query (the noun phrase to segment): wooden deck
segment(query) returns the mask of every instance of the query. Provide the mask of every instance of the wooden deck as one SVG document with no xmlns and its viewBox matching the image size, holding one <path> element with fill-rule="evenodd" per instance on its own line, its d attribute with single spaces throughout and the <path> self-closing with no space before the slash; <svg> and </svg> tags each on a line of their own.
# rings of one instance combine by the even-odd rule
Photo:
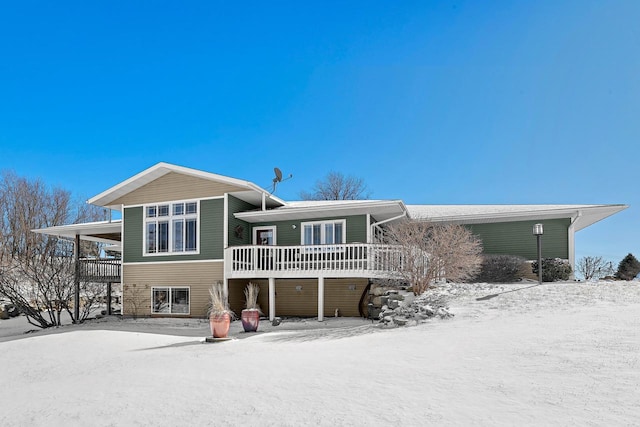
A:
<svg viewBox="0 0 640 427">
<path fill-rule="evenodd" d="M 107 258 L 84 258 L 79 260 L 78 269 L 78 276 L 81 281 L 94 282 L 99 283 L 120 282 L 121 278 L 121 271 L 122 263 L 121 259 Z"/>
</svg>

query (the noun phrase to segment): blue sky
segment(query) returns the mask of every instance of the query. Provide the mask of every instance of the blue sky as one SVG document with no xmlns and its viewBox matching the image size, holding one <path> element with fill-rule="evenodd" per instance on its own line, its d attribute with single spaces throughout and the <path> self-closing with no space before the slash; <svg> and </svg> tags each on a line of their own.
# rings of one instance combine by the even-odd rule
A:
<svg viewBox="0 0 640 427">
<path fill-rule="evenodd" d="M 71 190 L 86 199 L 158 162 L 164 161 L 270 185 L 275 165 L 294 178 L 280 185 L 277 195 L 290 201 L 331 170 L 365 179 L 375 199 L 401 199 L 410 204 L 456 204 L 625 203 L 632 207 L 577 234 L 577 256 L 600 255 L 617 262 L 630 251 L 640 258 L 638 163 L 640 156 L 640 1 L 514 1 L 294 2 L 30 1 L 2 2 L 0 26 L 0 167 Z"/>
</svg>

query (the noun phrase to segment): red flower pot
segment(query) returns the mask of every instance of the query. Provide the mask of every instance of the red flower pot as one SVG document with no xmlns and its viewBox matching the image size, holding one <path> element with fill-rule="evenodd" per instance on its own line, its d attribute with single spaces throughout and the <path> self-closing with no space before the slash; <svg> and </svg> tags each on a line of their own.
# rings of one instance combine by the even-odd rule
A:
<svg viewBox="0 0 640 427">
<path fill-rule="evenodd" d="M 256 332 L 258 328 L 260 317 L 260 312 L 257 310 L 250 310 L 246 309 L 241 311 L 241 316 L 242 324 L 245 332 Z"/>
<path fill-rule="evenodd" d="M 227 338 L 231 319 L 229 313 L 225 313 L 221 315 L 210 315 L 210 326 L 213 338 Z"/>
</svg>

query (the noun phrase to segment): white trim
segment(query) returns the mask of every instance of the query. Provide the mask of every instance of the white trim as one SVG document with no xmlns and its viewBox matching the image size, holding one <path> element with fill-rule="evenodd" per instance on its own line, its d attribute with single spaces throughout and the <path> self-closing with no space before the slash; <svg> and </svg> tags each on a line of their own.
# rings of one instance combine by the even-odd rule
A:
<svg viewBox="0 0 640 427">
<path fill-rule="evenodd" d="M 151 296 L 150 301 L 151 315 L 160 315 L 183 316 L 190 316 L 191 302 L 191 287 L 187 285 L 159 285 L 155 286 L 151 285 Z M 175 313 L 171 312 L 171 295 L 174 289 L 188 289 L 189 298 L 188 303 L 188 313 Z M 168 289 L 169 291 L 168 295 L 169 309 L 169 313 L 155 312 L 153 307 L 154 303 L 153 297 L 154 289 Z"/>
<path fill-rule="evenodd" d="M 271 230 L 273 234 L 273 244 L 271 245 L 277 245 L 277 226 L 273 225 L 269 225 L 267 226 L 253 227 L 252 230 L 252 243 L 253 245 L 257 245 L 257 233 L 255 233 L 259 230 Z"/>
<path fill-rule="evenodd" d="M 328 224 L 335 224 L 340 223 L 342 226 L 342 242 L 337 242 L 327 243 L 332 245 L 337 244 L 345 244 L 347 231 L 346 224 L 346 219 L 335 219 L 333 220 L 315 221 L 301 222 L 300 227 L 300 233 L 301 237 L 300 241 L 300 245 L 305 245 L 305 238 L 304 234 L 305 226 L 311 226 L 319 224 L 321 226 L 320 229 L 321 236 L 320 237 L 320 245 L 326 244 L 325 225 Z M 314 245 L 313 241 L 310 245 Z"/>
<path fill-rule="evenodd" d="M 124 251 L 125 251 L 124 245 L 125 231 L 124 225 L 125 221 L 124 215 L 124 211 L 122 208 L 121 213 L 121 242 L 122 250 L 120 255 L 121 261 L 120 281 L 121 301 L 121 315 L 125 315 L 125 297 L 124 276 L 124 259 L 125 255 Z"/>
<path fill-rule="evenodd" d="M 100 206 L 107 207 L 115 200 L 126 195 L 159 178 L 167 174 L 172 172 L 231 185 L 244 190 L 253 191 L 264 195 L 279 205 L 287 205 L 284 201 L 275 196 L 270 194 L 264 189 L 251 182 L 234 178 L 184 167 L 162 162 L 153 166 L 106 190 L 88 200 L 88 203 Z"/>
<path fill-rule="evenodd" d="M 269 276 L 268 283 L 268 289 L 269 311 L 269 320 L 272 321 L 275 319 L 276 309 L 275 305 L 277 304 L 275 300 L 276 296 L 275 285 L 275 278 Z"/>
<path fill-rule="evenodd" d="M 199 202 L 204 201 L 211 200 L 224 199 L 227 193 L 222 196 L 217 196 L 197 198 L 192 198 L 177 200 L 165 200 L 157 202 L 152 202 L 141 204 L 126 205 L 122 205 L 121 209 L 144 207 L 150 205 L 160 205 L 170 203 L 183 203 L 197 201 Z"/>
<path fill-rule="evenodd" d="M 122 265 L 153 265 L 157 264 L 178 263 L 197 263 L 220 262 L 224 262 L 224 259 L 207 259 L 205 260 L 177 260 L 159 261 L 127 262 L 123 262 Z"/>
<path fill-rule="evenodd" d="M 151 203 L 143 205 L 143 228 L 142 239 L 143 237 L 142 256 L 145 257 L 172 256 L 200 255 L 200 238 L 201 216 L 201 205 L 200 200 L 181 200 L 179 201 L 172 201 L 157 203 Z M 174 251 L 174 240 L 173 231 L 174 219 L 183 219 L 186 224 L 186 220 L 196 218 L 196 243 L 196 251 L 186 251 L 186 225 L 184 231 L 185 235 L 184 244 L 185 250 L 181 251 Z M 167 252 L 155 252 L 147 253 L 148 223 L 154 222 L 158 224 L 161 218 L 166 219 L 168 229 L 167 232 Z M 195 215 L 186 213 L 186 205 L 190 203 L 195 203 L 197 211 Z M 177 204 L 184 204 L 183 209 L 184 213 L 180 215 L 173 215 L 173 207 Z M 168 215 L 161 217 L 157 211 L 160 206 L 168 206 Z M 150 207 L 156 207 L 156 216 L 147 218 L 147 209 Z M 156 230 L 156 234 L 159 234 L 159 230 Z"/>
<path fill-rule="evenodd" d="M 319 217 L 341 217 L 371 214 L 382 219 L 396 216 L 407 211 L 406 207 L 401 200 L 359 200 L 357 201 L 334 201 L 312 202 L 305 203 L 299 202 L 291 202 L 285 206 L 275 208 L 266 210 L 257 210 L 233 213 L 236 218 L 255 223 L 260 222 L 282 221 L 289 220 L 312 220 Z"/>
<path fill-rule="evenodd" d="M 568 256 L 570 265 L 572 269 L 571 278 L 575 280 L 575 225 L 576 223 L 582 215 L 582 211 L 578 211 L 577 215 L 575 217 L 571 218 L 571 222 L 568 228 Z"/>
<path fill-rule="evenodd" d="M 366 243 L 372 243 L 371 239 L 372 237 L 372 231 L 371 216 L 372 215 L 368 214 L 366 216 L 366 224 L 367 222 L 366 231 Z"/>
<path fill-rule="evenodd" d="M 325 285 L 323 276 L 319 276 L 318 279 L 318 321 L 323 321 L 324 319 L 324 287 L 325 289 L 324 284 Z"/>
<path fill-rule="evenodd" d="M 228 226 L 229 228 L 228 219 L 228 193 L 224 193 L 223 210 L 223 248 L 227 248 L 228 246 L 228 231 L 229 233 Z"/>
<path fill-rule="evenodd" d="M 532 220 L 537 221 L 551 219 L 572 218 L 580 212 L 580 217 L 574 226 L 576 232 L 627 208 L 627 205 L 618 204 L 616 205 L 407 205 L 410 218 L 427 221 L 438 222 L 449 222 L 465 224 L 524 221 Z"/>
<path fill-rule="evenodd" d="M 229 228 L 228 213 L 228 193 L 224 193 L 223 212 L 224 217 L 223 222 L 223 275 L 223 280 L 225 285 L 226 292 L 228 296 L 228 280 L 227 273 L 229 262 L 224 255 L 225 251 L 229 244 L 228 239 Z"/>
</svg>

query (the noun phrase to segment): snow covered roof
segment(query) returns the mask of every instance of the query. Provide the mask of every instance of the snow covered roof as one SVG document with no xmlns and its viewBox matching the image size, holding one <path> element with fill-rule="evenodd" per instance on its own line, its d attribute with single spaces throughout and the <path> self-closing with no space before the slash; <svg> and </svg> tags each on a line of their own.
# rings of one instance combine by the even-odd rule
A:
<svg viewBox="0 0 640 427">
<path fill-rule="evenodd" d="M 374 217 L 376 221 L 381 221 L 405 215 L 407 211 L 406 207 L 401 200 L 336 200 L 325 201 L 298 201 L 288 202 L 283 206 L 263 211 L 259 210 L 236 213 L 234 217 L 250 222 L 277 221 L 287 220 L 310 219 L 331 216 L 340 216 L 370 214 Z"/>
<path fill-rule="evenodd" d="M 444 221 L 461 223 L 465 224 L 535 220 L 566 218 L 571 218 L 575 220 L 575 231 L 581 230 L 592 224 L 627 208 L 627 205 L 617 204 L 613 205 L 407 205 L 410 218 L 427 220 L 437 222 Z"/>
<path fill-rule="evenodd" d="M 75 239 L 76 234 L 83 240 L 86 240 L 98 242 L 102 242 L 116 245 L 120 244 L 121 238 L 122 220 L 113 220 L 111 221 L 104 221 L 87 223 L 56 226 L 32 230 L 33 232 L 71 239 Z"/>
<path fill-rule="evenodd" d="M 263 194 L 265 195 L 267 206 L 272 207 L 284 205 L 285 202 L 252 182 L 207 172 L 166 163 L 161 162 L 153 166 L 89 199 L 88 203 L 113 209 L 119 210 L 120 206 L 112 203 L 125 195 L 140 188 L 145 185 L 171 172 L 187 175 L 203 179 L 232 185 L 247 191 L 242 191 L 231 193 L 235 196 L 252 204 L 261 204 Z"/>
</svg>

